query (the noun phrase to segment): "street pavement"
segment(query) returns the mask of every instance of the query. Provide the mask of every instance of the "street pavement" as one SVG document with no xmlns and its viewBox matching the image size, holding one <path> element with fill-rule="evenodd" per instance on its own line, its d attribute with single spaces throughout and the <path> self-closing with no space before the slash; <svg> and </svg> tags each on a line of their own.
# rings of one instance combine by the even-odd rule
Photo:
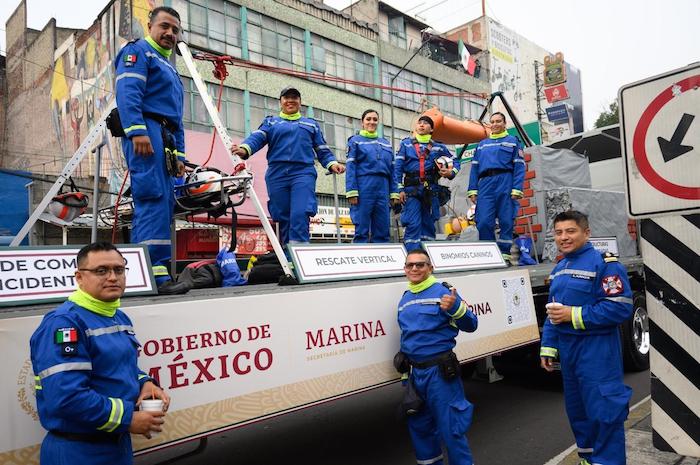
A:
<svg viewBox="0 0 700 465">
<path fill-rule="evenodd" d="M 682 456 L 674 453 L 661 451 L 653 447 L 652 442 L 651 413 L 651 401 L 648 396 L 633 407 L 625 424 L 627 463 L 631 465 L 700 465 L 700 459 Z M 544 465 L 577 465 L 580 460 L 573 446 L 548 462 Z"/>
<path fill-rule="evenodd" d="M 175 465 L 197 465 L 207 463 L 266 465 L 278 463 L 313 465 L 412 465 L 415 461 L 405 424 L 397 420 L 395 412 L 401 393 L 398 384 L 292 413 L 212 436 L 203 454 L 173 461 Z M 525 374 L 515 372 L 502 381 L 493 384 L 472 380 L 465 382 L 466 395 L 475 405 L 474 421 L 468 435 L 477 465 L 572 465 L 578 462 L 571 447 L 574 442 L 565 414 L 560 379 L 557 375 L 549 375 L 540 370 L 532 370 Z M 628 463 L 636 465 L 698 465 L 696 461 L 682 461 L 658 458 L 651 444 L 648 409 L 649 381 L 649 372 L 625 374 L 625 382 L 634 389 L 632 404 L 639 404 L 630 415 L 628 437 Z M 135 465 L 153 465 L 195 448 L 195 443 L 191 443 L 138 457 Z"/>
</svg>

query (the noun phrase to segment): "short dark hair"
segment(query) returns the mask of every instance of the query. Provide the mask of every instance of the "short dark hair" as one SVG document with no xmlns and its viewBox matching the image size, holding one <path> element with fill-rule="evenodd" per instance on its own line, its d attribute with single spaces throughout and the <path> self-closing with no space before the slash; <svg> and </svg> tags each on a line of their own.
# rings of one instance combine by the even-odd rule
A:
<svg viewBox="0 0 700 465">
<path fill-rule="evenodd" d="M 494 112 L 493 114 L 492 112 L 490 119 L 489 117 L 489 121 L 493 116 L 498 115 L 500 115 L 502 117 L 504 124 L 507 122 L 506 116 L 501 112 Z"/>
<path fill-rule="evenodd" d="M 555 217 L 553 223 L 554 227 L 559 222 L 572 220 L 580 227 L 584 230 L 589 229 L 589 223 L 587 215 L 579 211 L 575 210 L 568 210 L 559 213 Z"/>
<path fill-rule="evenodd" d="M 421 255 L 425 256 L 427 260 L 425 261 L 430 265 L 432 265 L 429 254 L 424 250 L 419 248 L 420 249 L 414 249 L 408 252 L 406 258 L 407 258 L 412 255 Z"/>
<path fill-rule="evenodd" d="M 94 252 L 102 252 L 115 251 L 124 258 L 120 251 L 119 251 L 115 245 L 110 242 L 104 241 L 100 241 L 89 244 L 85 246 L 80 249 L 77 255 L 77 264 L 79 268 L 87 260 L 89 253 Z"/>
<path fill-rule="evenodd" d="M 371 113 L 376 113 L 378 117 L 379 115 L 378 111 L 377 111 L 373 109 L 368 109 L 363 112 L 361 117 L 361 121 L 363 121 L 365 117 L 366 116 Z"/>
<path fill-rule="evenodd" d="M 166 6 L 160 6 L 153 9 L 149 14 L 149 20 L 154 20 L 160 12 L 164 12 L 175 17 L 180 21 L 182 21 L 179 14 L 174 8 Z"/>
<path fill-rule="evenodd" d="M 430 125 L 433 130 L 434 128 L 434 121 L 430 117 L 426 115 L 423 115 L 418 118 L 419 123 L 421 121 L 423 121 Z"/>
</svg>

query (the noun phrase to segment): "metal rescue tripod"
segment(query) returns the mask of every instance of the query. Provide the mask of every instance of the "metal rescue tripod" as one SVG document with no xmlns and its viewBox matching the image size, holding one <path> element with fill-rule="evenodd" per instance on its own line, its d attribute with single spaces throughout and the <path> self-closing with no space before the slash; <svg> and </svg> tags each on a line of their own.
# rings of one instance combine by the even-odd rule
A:
<svg viewBox="0 0 700 465">
<path fill-rule="evenodd" d="M 228 153 L 234 167 L 234 171 L 242 175 L 248 174 L 243 160 L 230 152 L 233 142 L 229 135 L 209 94 L 207 88 L 195 66 L 193 57 L 187 45 L 183 42 L 179 42 L 177 46 L 181 54 L 185 64 L 193 79 L 198 91 L 209 114 L 216 131 L 221 141 Z M 297 281 L 289 266 L 289 263 L 278 239 L 251 183 L 247 183 L 245 195 L 251 199 L 264 229 L 285 274 L 279 284 L 291 284 Z"/>
<path fill-rule="evenodd" d="M 57 179 L 25 223 L 21 229 L 13 239 L 9 246 L 17 247 L 27 235 L 36 222 L 44 212 L 49 204 L 72 174 L 86 155 L 90 152 L 90 148 L 99 138 L 103 138 L 106 127 L 106 119 L 110 112 L 116 105 L 116 102 L 114 99 L 106 108 L 101 117 L 90 131 L 72 157 L 68 162 Z M 97 179 L 99 172 L 94 173 Z M 96 216 L 92 221 L 97 221 Z M 96 198 L 92 200 L 96 203 Z M 99 163 L 97 168 L 99 171 Z"/>
<path fill-rule="evenodd" d="M 489 111 L 496 97 L 500 99 L 505 109 L 512 121 L 519 135 L 526 147 L 533 147 L 533 142 L 527 134 L 505 98 L 501 91 L 493 92 L 490 98 L 479 118 L 479 121 L 483 121 L 484 117 Z M 532 228 L 532 217 L 535 215 L 523 215 L 522 217 L 527 219 L 527 225 L 530 236 L 534 240 L 534 236 Z M 539 259 L 536 252 L 534 255 L 535 260 L 539 265 Z"/>
<path fill-rule="evenodd" d="M 193 79 L 220 139 L 229 154 L 233 167 L 234 176 L 224 176 L 220 181 L 223 195 L 224 181 L 241 183 L 228 188 L 241 195 L 242 201 L 246 197 L 250 198 L 276 255 L 285 274 L 280 280 L 280 284 L 297 284 L 296 278 L 292 271 L 279 241 L 252 186 L 252 174 L 248 173 L 244 161 L 238 156 L 231 154 L 230 150 L 233 142 L 223 124 L 204 83 L 195 65 L 188 46 L 180 41 L 178 48 Z M 44 212 L 51 201 L 63 185 L 67 181 L 96 141 L 103 137 L 106 126 L 106 119 L 110 112 L 116 105 L 116 98 L 107 107 L 101 117 L 90 131 L 78 149 L 63 169 L 58 178 L 12 241 L 10 246 L 18 246 Z M 216 68 L 225 67 L 223 60 L 215 61 Z M 97 215 L 92 220 L 97 222 Z M 180 189 L 189 185 L 179 186 Z M 95 173 L 96 178 L 100 173 Z M 240 204 L 236 202 L 234 206 Z"/>
</svg>

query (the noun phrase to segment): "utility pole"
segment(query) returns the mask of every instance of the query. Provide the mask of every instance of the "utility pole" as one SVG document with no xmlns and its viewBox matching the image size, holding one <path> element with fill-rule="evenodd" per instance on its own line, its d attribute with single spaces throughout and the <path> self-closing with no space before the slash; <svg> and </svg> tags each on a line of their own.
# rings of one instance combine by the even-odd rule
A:
<svg viewBox="0 0 700 465">
<path fill-rule="evenodd" d="M 392 76 L 389 87 L 390 99 L 390 109 L 391 131 L 391 138 L 392 152 L 396 154 L 395 145 L 395 132 L 394 109 L 394 103 L 393 98 L 394 94 L 393 90 L 393 86 L 396 79 L 404 70 L 408 65 L 430 40 L 430 36 L 428 36 L 420 45 L 415 51 L 411 57 L 410 57 L 396 74 Z"/>
<path fill-rule="evenodd" d="M 543 93 L 544 85 L 542 79 L 540 79 L 540 67 L 541 63 L 536 60 L 534 61 L 535 81 L 535 90 L 536 108 L 536 112 L 540 135 L 540 143 L 544 142 L 543 141 L 542 124 L 542 119 L 544 115 L 541 104 L 541 100 Z"/>
</svg>

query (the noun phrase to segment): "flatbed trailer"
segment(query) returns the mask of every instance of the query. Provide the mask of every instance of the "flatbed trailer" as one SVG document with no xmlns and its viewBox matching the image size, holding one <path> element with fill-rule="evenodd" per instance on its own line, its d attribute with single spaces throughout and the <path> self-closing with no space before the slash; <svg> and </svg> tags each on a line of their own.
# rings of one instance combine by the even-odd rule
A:
<svg viewBox="0 0 700 465">
<path fill-rule="evenodd" d="M 139 366 L 157 379 L 173 398 L 164 432 L 152 440 L 134 437 L 134 448 L 137 455 L 198 439 L 205 443 L 207 436 L 387 385 L 399 381 L 391 362 L 399 346 L 400 332 L 396 320 L 397 302 L 407 286 L 404 278 L 395 277 L 281 287 L 275 284 L 194 290 L 183 296 L 125 297 L 121 307 L 131 318 L 141 345 Z M 480 319 L 476 333 L 460 333 L 455 351 L 463 364 L 498 354 L 508 354 L 515 350 L 537 350 L 552 263 L 531 266 L 436 274 L 437 279 L 454 285 Z M 3 355 L 6 375 L 0 385 L 2 400 L 0 414 L 5 420 L 0 437 L 0 464 L 38 464 L 39 445 L 45 433 L 39 424 L 34 395 L 34 380 L 29 354 L 29 338 L 44 315 L 57 305 L 47 305 L 0 308 L 0 350 Z M 640 258 L 620 259 L 638 286 L 643 272 Z"/>
</svg>

